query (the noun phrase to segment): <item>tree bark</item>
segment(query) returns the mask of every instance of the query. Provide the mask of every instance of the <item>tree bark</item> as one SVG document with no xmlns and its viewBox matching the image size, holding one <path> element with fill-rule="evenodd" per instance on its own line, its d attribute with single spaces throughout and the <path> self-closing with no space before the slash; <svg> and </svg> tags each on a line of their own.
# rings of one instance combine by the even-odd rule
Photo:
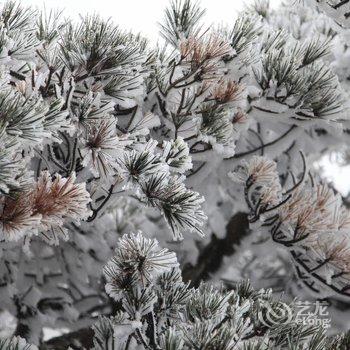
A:
<svg viewBox="0 0 350 350">
<path fill-rule="evenodd" d="M 238 212 L 231 218 L 226 227 L 226 235 L 224 238 L 220 239 L 213 233 L 209 244 L 201 251 L 196 264 L 195 265 L 189 264 L 185 265 L 182 272 L 184 281 L 191 281 L 191 286 L 198 286 L 201 281 L 210 279 L 210 274 L 216 272 L 221 266 L 224 257 L 234 254 L 236 245 L 239 245 L 243 237 L 245 237 L 249 232 L 248 213 Z"/>
<path fill-rule="evenodd" d="M 49 340 L 39 347 L 40 350 L 65 350 L 70 347 L 75 350 L 91 349 L 93 345 L 93 339 L 94 333 L 91 328 L 85 328 L 74 332 L 68 333 L 58 337 L 53 338 Z"/>
</svg>

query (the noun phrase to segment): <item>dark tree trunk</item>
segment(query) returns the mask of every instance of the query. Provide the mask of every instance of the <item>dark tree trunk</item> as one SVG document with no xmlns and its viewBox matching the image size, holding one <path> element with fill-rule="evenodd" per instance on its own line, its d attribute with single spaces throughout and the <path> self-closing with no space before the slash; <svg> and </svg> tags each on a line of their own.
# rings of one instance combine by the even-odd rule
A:
<svg viewBox="0 0 350 350">
<path fill-rule="evenodd" d="M 247 214 L 240 211 L 231 218 L 226 227 L 226 236 L 221 239 L 217 238 L 215 234 L 212 234 L 210 243 L 201 251 L 196 264 L 194 266 L 190 264 L 185 265 L 183 269 L 183 279 L 186 281 L 191 281 L 192 286 L 198 286 L 201 281 L 209 279 L 211 273 L 216 272 L 221 266 L 224 257 L 234 254 L 235 250 L 235 246 L 240 244 L 241 240 L 249 233 L 249 224 Z"/>
<path fill-rule="evenodd" d="M 93 337 L 94 333 L 91 328 L 85 328 L 77 331 L 62 335 L 63 336 L 56 337 L 49 340 L 47 342 L 40 346 L 40 350 L 65 350 L 70 347 L 75 350 L 87 349 L 91 349 L 93 345 Z"/>
</svg>

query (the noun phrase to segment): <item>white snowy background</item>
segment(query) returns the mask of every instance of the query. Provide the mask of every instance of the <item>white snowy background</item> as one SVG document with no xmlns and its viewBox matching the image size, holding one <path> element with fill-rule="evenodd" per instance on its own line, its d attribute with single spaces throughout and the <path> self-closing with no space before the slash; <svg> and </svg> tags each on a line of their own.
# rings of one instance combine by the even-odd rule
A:
<svg viewBox="0 0 350 350">
<path fill-rule="evenodd" d="M 156 41 L 158 37 L 158 27 L 157 23 L 162 20 L 164 8 L 169 4 L 169 0 L 74 0 L 22 0 L 21 3 L 35 6 L 41 8 L 46 7 L 46 9 L 64 9 L 64 14 L 72 18 L 79 18 L 79 15 L 97 13 L 105 18 L 110 18 L 122 28 L 126 29 L 130 29 L 136 32 L 140 32 L 151 40 Z M 251 3 L 251 0 L 200 0 L 201 6 L 207 9 L 206 17 L 206 22 L 208 26 L 212 24 L 231 24 L 236 16 L 238 11 L 243 9 L 244 4 Z M 275 7 L 281 0 L 270 0 L 270 3 Z"/>
<path fill-rule="evenodd" d="M 348 195 L 350 191 L 350 165 L 342 166 L 338 164 L 333 160 L 326 156 L 317 164 L 320 166 L 323 173 L 322 175 L 328 180 L 333 183 L 334 187 L 344 196 Z"/>
</svg>

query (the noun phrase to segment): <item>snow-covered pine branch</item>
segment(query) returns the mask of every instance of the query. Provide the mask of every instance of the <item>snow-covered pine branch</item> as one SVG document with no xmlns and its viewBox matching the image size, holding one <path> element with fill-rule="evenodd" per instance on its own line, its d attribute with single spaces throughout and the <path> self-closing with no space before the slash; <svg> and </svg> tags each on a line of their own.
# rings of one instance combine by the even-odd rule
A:
<svg viewBox="0 0 350 350">
<path fill-rule="evenodd" d="M 10 1 L 0 7 L 0 307 L 16 319 L 16 329 L 11 332 L 37 344 L 43 344 L 43 327 L 67 328 L 72 332 L 90 327 L 99 314 L 104 315 L 95 327 L 97 343 L 108 334 L 112 345 L 115 323 L 121 336 L 133 334 L 132 341 L 146 348 L 192 348 L 204 339 L 208 348 L 232 348 L 234 338 L 242 349 L 259 349 L 255 340 L 239 343 L 255 316 L 252 308 L 241 310 L 239 290 L 249 290 L 250 298 L 273 300 L 270 292 L 254 292 L 243 282 L 233 292 L 203 283 L 199 289 L 190 288 L 191 271 L 202 277 L 217 280 L 224 275 L 227 283 L 250 275 L 254 286 L 264 281 L 285 290 L 290 300 L 299 295 L 300 281 L 319 296 L 326 294 L 335 311 L 339 312 L 338 302 L 348 303 L 348 218 L 340 197 L 316 176 L 309 176 L 314 161 L 330 150 L 338 150 L 348 143 L 349 44 L 345 22 L 335 25 L 346 12 L 347 4 L 318 1 L 317 10 L 301 2 L 272 9 L 265 0 L 249 6 L 228 26 L 207 27 L 204 20 L 205 10 L 190 0 L 177 0 L 170 3 L 160 27 L 161 43 L 157 48 L 140 35 L 128 32 L 96 15 L 83 17 L 78 23 L 64 18 L 60 12 L 41 12 Z M 141 229 L 149 234 L 124 236 L 107 275 L 116 277 L 115 293 L 125 293 L 124 309 L 110 318 L 117 302 L 108 297 L 103 288 L 102 268 L 111 257 L 120 236 Z M 286 347 L 281 336 L 289 327 L 263 333 L 267 343 Z M 299 347 L 322 346 L 328 342 L 321 331 L 313 339 L 301 337 Z M 260 229 L 249 232 L 235 221 L 237 215 L 248 216 L 251 222 Z M 174 253 L 158 247 L 156 240 L 176 251 L 186 281 L 182 282 Z M 233 183 L 227 174 L 243 160 L 238 178 L 242 183 Z M 17 338 L 9 337 L 4 346 L 22 346 Z M 303 329 L 296 328 L 290 341 L 296 344 Z M 349 327 L 348 323 L 339 321 L 335 326 L 336 331 Z M 163 329 L 159 314 L 173 325 Z M 289 273 L 289 258 L 296 267 L 296 274 Z M 179 306 L 162 305 L 178 297 Z M 149 332 L 152 323 L 160 327 L 157 334 Z M 144 259 L 141 264 L 136 253 L 141 251 Z M 207 300 L 209 304 L 208 315 L 203 310 Z M 231 276 L 232 267 L 241 270 Z M 124 275 L 126 267 L 134 273 Z M 179 312 L 184 323 L 179 325 Z M 118 290 L 125 283 L 127 290 Z"/>
<path fill-rule="evenodd" d="M 334 338 L 326 336 L 323 327 L 306 325 L 297 322 L 295 305 L 282 302 L 273 298 L 270 290 L 255 291 L 248 282 L 242 282 L 229 292 L 221 286 L 215 287 L 203 283 L 197 288 L 190 288 L 188 284 L 183 283 L 175 254 L 159 247 L 157 241 L 146 239 L 140 232 L 136 234 L 126 235 L 121 238 L 117 247 L 116 254 L 105 267 L 107 293 L 120 304 L 119 310 L 111 318 L 101 317 L 93 327 L 94 333 L 94 349 L 202 349 L 273 349 L 341 349 L 348 344 L 349 336 L 345 334 Z M 264 323 L 261 314 L 270 313 L 274 318 L 272 324 Z"/>
<path fill-rule="evenodd" d="M 264 157 L 254 156 L 250 162 L 244 164 L 231 174 L 232 179 L 243 183 L 246 202 L 250 210 L 249 219 L 250 223 L 261 230 L 269 232 L 273 241 L 286 247 L 290 254 L 291 260 L 294 265 L 298 276 L 311 291 L 324 297 L 334 294 L 348 296 L 350 292 L 349 270 L 350 252 L 350 240 L 348 236 L 350 213 L 348 209 L 343 205 L 341 196 L 335 193 L 327 184 L 315 182 L 311 175 L 309 180 L 305 179 L 307 171 L 305 162 L 301 178 L 297 178 L 290 188 L 282 187 L 276 169 L 276 163 Z"/>
</svg>

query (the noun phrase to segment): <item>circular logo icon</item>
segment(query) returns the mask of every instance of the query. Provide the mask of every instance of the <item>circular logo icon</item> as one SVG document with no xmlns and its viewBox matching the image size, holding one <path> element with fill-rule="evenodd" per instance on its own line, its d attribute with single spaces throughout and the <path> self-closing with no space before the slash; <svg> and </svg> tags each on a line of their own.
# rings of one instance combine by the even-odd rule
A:
<svg viewBox="0 0 350 350">
<path fill-rule="evenodd" d="M 280 302 L 275 302 L 272 304 L 266 301 L 261 303 L 261 307 L 258 313 L 258 318 L 261 323 L 268 327 L 275 325 L 282 325 L 287 324 L 291 322 L 293 317 L 293 312 L 291 308 L 287 304 Z"/>
</svg>

